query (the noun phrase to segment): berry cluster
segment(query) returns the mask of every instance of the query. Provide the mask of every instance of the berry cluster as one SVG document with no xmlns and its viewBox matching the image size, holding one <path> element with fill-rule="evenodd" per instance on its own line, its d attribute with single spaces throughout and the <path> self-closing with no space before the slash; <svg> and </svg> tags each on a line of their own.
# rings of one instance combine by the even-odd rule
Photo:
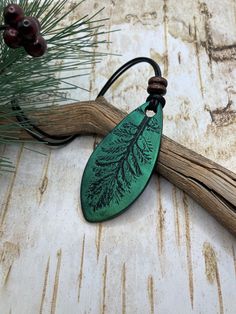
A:
<svg viewBox="0 0 236 314">
<path fill-rule="evenodd" d="M 15 4 L 9 4 L 4 10 L 4 14 L 5 30 L 3 34 L 4 41 L 8 47 L 15 49 L 23 46 L 26 52 L 30 55 L 34 57 L 40 57 L 46 52 L 47 48 L 47 44 L 44 38 L 40 34 L 41 26 L 37 18 L 24 16 L 24 11 L 19 5 Z"/>
</svg>

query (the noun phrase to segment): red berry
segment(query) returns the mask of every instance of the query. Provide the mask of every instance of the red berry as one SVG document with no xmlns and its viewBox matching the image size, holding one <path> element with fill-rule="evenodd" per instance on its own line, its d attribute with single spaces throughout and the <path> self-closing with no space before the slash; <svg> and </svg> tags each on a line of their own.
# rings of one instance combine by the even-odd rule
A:
<svg viewBox="0 0 236 314">
<path fill-rule="evenodd" d="M 9 4 L 4 10 L 4 18 L 5 24 L 12 26 L 16 26 L 18 22 L 22 19 L 24 15 L 24 11 L 23 10 L 19 5 L 15 4 Z"/>
<path fill-rule="evenodd" d="M 9 28 L 4 31 L 3 36 L 4 41 L 8 47 L 15 49 L 21 47 L 22 43 L 22 39 L 19 33 L 16 29 L 12 28 Z"/>
<path fill-rule="evenodd" d="M 22 36 L 26 40 L 34 42 L 39 34 L 39 28 L 38 23 L 35 18 L 29 17 L 25 17 L 18 23 L 17 28 L 19 32 Z"/>
<path fill-rule="evenodd" d="M 28 18 L 32 19 L 37 23 L 39 31 L 41 30 L 41 25 L 39 21 L 36 17 L 30 17 Z"/>
<path fill-rule="evenodd" d="M 32 42 L 25 43 L 24 47 L 27 53 L 33 57 L 40 57 L 46 52 L 47 48 L 47 44 L 44 38 L 40 35 L 39 34 L 35 42 L 34 43 L 30 43 Z"/>
</svg>

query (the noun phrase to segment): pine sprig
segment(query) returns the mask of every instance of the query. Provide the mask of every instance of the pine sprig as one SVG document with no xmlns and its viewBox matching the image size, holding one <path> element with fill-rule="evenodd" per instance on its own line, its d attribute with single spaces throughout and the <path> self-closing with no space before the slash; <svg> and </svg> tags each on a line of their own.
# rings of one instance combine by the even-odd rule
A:
<svg viewBox="0 0 236 314">
<path fill-rule="evenodd" d="M 66 11 L 67 0 L 37 0 L 33 1 L 23 0 L 13 1 L 19 5 L 24 9 L 26 16 L 34 16 L 38 18 L 41 24 L 41 33 L 46 40 L 48 45 L 47 53 L 42 58 L 33 58 L 27 55 L 23 48 L 17 49 L 12 49 L 7 47 L 3 40 L 2 34 L 0 34 L 0 141 L 0 145 L 9 143 L 19 140 L 16 136 L 16 130 L 22 127 L 15 121 L 11 106 L 12 101 L 16 99 L 26 114 L 42 107 L 47 107 L 54 103 L 71 100 L 68 95 L 69 91 L 80 87 L 70 82 L 71 78 L 78 77 L 82 75 L 89 75 L 92 64 L 99 62 L 106 53 L 100 52 L 95 52 L 95 48 L 107 42 L 102 37 L 106 32 L 103 31 L 105 19 L 99 19 L 98 17 L 101 10 L 91 16 L 87 15 L 65 26 L 61 25 L 64 20 L 69 21 L 70 14 L 79 7 L 85 0 L 83 0 Z M 3 25 L 3 10 L 12 1 L 6 0 L 0 1 L 0 25 Z M 8 165 L 9 161 L 0 156 L 0 170 Z"/>
</svg>

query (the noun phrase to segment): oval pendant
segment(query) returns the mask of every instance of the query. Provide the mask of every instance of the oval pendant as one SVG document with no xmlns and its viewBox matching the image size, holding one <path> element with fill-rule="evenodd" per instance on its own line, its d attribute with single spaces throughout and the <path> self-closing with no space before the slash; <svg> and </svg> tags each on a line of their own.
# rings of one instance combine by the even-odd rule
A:
<svg viewBox="0 0 236 314">
<path fill-rule="evenodd" d="M 83 174 L 81 186 L 81 203 L 84 216 L 87 221 L 92 222 L 101 222 L 113 218 L 121 213 L 125 210 L 138 198 L 145 188 L 148 183 L 156 164 L 160 148 L 163 124 L 162 104 L 158 104 L 156 112 L 153 117 L 149 117 L 145 114 L 150 102 L 146 102 L 127 116 L 106 136 L 96 148 L 89 159 Z"/>
</svg>

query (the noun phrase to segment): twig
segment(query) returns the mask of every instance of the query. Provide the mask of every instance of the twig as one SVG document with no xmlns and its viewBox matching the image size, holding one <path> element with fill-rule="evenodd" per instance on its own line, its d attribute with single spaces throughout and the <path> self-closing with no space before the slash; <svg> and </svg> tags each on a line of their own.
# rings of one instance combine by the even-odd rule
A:
<svg viewBox="0 0 236 314">
<path fill-rule="evenodd" d="M 236 236 L 236 175 L 223 167 L 175 142 L 167 137 L 163 136 L 160 154 L 157 168 L 157 172 L 185 192 L 195 200 L 232 233 Z M 110 104 L 102 97 L 94 101 L 81 102 L 58 107 L 50 112 L 40 111 L 31 117 L 48 133 L 54 135 L 93 134 L 105 135 L 118 123 L 127 115 Z M 20 139 L 26 140 L 30 138 L 29 135 L 22 130 L 18 135 Z M 45 116 L 50 125 L 45 125 Z"/>
</svg>

